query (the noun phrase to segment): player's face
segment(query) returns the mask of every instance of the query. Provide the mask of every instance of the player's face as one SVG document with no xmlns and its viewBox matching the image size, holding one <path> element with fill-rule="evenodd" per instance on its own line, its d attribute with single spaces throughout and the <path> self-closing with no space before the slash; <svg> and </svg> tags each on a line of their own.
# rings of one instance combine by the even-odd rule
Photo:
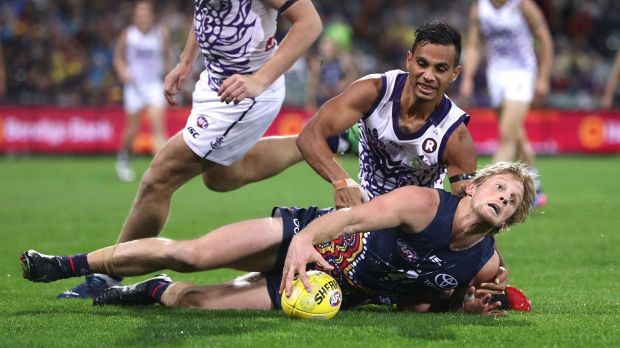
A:
<svg viewBox="0 0 620 348">
<path fill-rule="evenodd" d="M 138 3 L 135 8 L 134 15 L 134 23 L 140 30 L 144 31 L 148 31 L 152 25 L 154 20 L 153 8 L 150 4 L 146 3 Z"/>
<path fill-rule="evenodd" d="M 482 219 L 494 227 L 499 227 L 505 223 L 517 210 L 523 199 L 524 191 L 523 184 L 511 174 L 494 175 L 477 187 L 473 188 L 472 201 L 473 208 Z"/>
<path fill-rule="evenodd" d="M 453 45 L 442 45 L 422 42 L 418 44 L 414 52 L 409 51 L 407 55 L 407 67 L 415 96 L 424 100 L 434 100 L 442 97 L 444 93 L 451 84 L 458 76 L 461 70 L 461 65 L 454 65 L 456 51 Z"/>
</svg>

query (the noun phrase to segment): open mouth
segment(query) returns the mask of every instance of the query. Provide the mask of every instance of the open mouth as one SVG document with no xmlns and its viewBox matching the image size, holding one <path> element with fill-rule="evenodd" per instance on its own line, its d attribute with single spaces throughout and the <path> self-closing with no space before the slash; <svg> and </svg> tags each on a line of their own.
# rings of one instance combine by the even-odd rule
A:
<svg viewBox="0 0 620 348">
<path fill-rule="evenodd" d="M 432 93 L 435 89 L 436 88 L 432 86 L 427 84 L 422 83 L 418 83 L 418 87 L 425 93 Z"/>
<path fill-rule="evenodd" d="M 488 205 L 494 210 L 497 215 L 499 212 L 499 206 L 497 204 L 493 203 L 489 203 Z"/>
</svg>

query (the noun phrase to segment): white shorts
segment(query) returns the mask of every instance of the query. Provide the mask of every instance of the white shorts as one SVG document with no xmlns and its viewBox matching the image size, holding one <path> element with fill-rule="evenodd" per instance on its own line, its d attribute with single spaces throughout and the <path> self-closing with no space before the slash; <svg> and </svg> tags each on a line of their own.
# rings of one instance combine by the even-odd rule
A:
<svg viewBox="0 0 620 348">
<path fill-rule="evenodd" d="M 193 95 L 193 103 L 192 110 L 183 131 L 183 137 L 185 142 L 192 151 L 204 159 L 224 165 L 230 165 L 244 156 L 256 143 L 269 127 L 279 112 L 285 96 L 284 77 L 279 78 L 259 96 L 255 98 L 246 98 L 237 105 L 221 102 L 217 92 L 208 87 L 208 72 L 204 71 L 201 75 Z"/>
<path fill-rule="evenodd" d="M 163 82 L 155 81 L 154 82 L 137 84 L 133 83 L 124 85 L 123 95 L 124 93 L 124 109 L 126 113 L 131 114 L 136 113 L 149 106 L 166 107 L 166 102 L 163 93 Z"/>
<path fill-rule="evenodd" d="M 487 83 L 491 101 L 492 107 L 499 107 L 505 100 L 516 101 L 530 102 L 533 101 L 536 72 L 525 70 L 499 70 L 489 69 L 487 72 Z"/>
</svg>

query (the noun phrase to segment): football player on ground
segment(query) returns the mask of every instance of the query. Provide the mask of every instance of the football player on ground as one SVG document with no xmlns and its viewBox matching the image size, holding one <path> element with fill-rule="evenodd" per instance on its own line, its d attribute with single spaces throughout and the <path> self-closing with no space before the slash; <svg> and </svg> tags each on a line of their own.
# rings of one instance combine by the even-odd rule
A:
<svg viewBox="0 0 620 348">
<path fill-rule="evenodd" d="M 165 268 L 181 272 L 191 272 L 226 267 L 255 273 L 224 284 L 201 286 L 185 283 L 174 283 L 167 276 L 159 276 L 133 286 L 113 286 L 95 297 L 94 304 L 119 304 L 126 305 L 159 303 L 174 307 L 271 309 L 280 308 L 280 292 L 289 294 L 293 277 L 298 274 L 305 286 L 309 288 L 306 272 L 307 265 L 327 272 L 337 280 L 343 292 L 343 307 L 349 307 L 364 304 L 380 295 L 398 298 L 398 309 L 420 312 L 456 310 L 489 315 L 500 306 L 500 302 L 490 302 L 491 295 L 474 296 L 476 287 L 495 278 L 500 264 L 499 256 L 494 249 L 494 234 L 527 219 L 535 194 L 533 181 L 524 164 L 501 162 L 482 169 L 465 189 L 465 198 L 437 189 L 406 186 L 380 196 L 367 203 L 340 210 L 323 209 L 273 208 L 272 217 L 239 222 L 219 228 L 196 240 L 176 241 L 160 238 L 149 238 L 118 244 L 89 253 L 69 256 L 48 256 L 29 249 L 20 256 L 24 277 L 35 282 L 46 282 L 98 272 L 116 276 L 141 275 Z"/>
</svg>

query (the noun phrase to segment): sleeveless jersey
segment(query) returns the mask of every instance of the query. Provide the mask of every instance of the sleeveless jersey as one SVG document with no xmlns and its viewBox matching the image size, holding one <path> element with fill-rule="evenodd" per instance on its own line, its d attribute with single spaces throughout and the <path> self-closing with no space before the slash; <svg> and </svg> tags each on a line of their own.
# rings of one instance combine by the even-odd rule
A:
<svg viewBox="0 0 620 348">
<path fill-rule="evenodd" d="M 234 74 L 250 74 L 259 69 L 273 54 L 278 46 L 275 38 L 278 10 L 265 6 L 261 0 L 194 0 L 194 28 L 197 41 L 205 58 L 205 66 L 209 73 L 210 87 L 216 90 L 223 79 Z"/>
<path fill-rule="evenodd" d="M 501 69 L 526 69 L 530 71 L 536 71 L 536 58 L 534 50 L 532 34 L 526 19 L 523 14 L 521 7 L 521 0 L 508 0 L 504 5 L 499 8 L 495 8 L 490 0 L 478 0 L 478 18 L 482 35 L 486 42 L 488 66 L 488 70 Z"/>
<path fill-rule="evenodd" d="M 416 288 L 449 289 L 466 287 L 473 278 L 494 254 L 494 237 L 486 236 L 482 241 L 467 249 L 453 252 L 449 247 L 454 216 L 460 198 L 442 190 L 438 190 L 440 197 L 440 203 L 436 215 L 430 224 L 418 234 L 407 234 L 397 227 L 373 232 L 364 232 L 348 235 L 315 247 L 334 268 L 330 273 L 340 284 L 344 292 L 347 306 L 354 306 L 376 296 L 396 296 L 413 292 Z"/>
<path fill-rule="evenodd" d="M 448 167 L 442 163 L 442 157 L 448 138 L 463 121 L 466 125 L 470 117 L 445 95 L 438 107 L 419 130 L 412 133 L 404 132 L 399 126 L 400 98 L 409 73 L 399 70 L 393 70 L 380 75 L 374 74 L 364 78 L 382 78 L 382 92 L 375 104 L 359 122 L 360 130 L 359 156 L 360 162 L 359 176 L 361 184 L 372 198 L 403 186 L 412 185 L 427 187 L 443 188 L 443 183 Z"/>
<path fill-rule="evenodd" d="M 156 26 L 152 27 L 146 34 L 141 31 L 134 25 L 130 25 L 127 30 L 125 58 L 130 76 L 135 84 L 158 82 L 162 82 L 165 71 L 164 62 L 164 55 L 167 54 L 164 50 L 163 43 L 163 32 L 160 27 Z"/>
</svg>

